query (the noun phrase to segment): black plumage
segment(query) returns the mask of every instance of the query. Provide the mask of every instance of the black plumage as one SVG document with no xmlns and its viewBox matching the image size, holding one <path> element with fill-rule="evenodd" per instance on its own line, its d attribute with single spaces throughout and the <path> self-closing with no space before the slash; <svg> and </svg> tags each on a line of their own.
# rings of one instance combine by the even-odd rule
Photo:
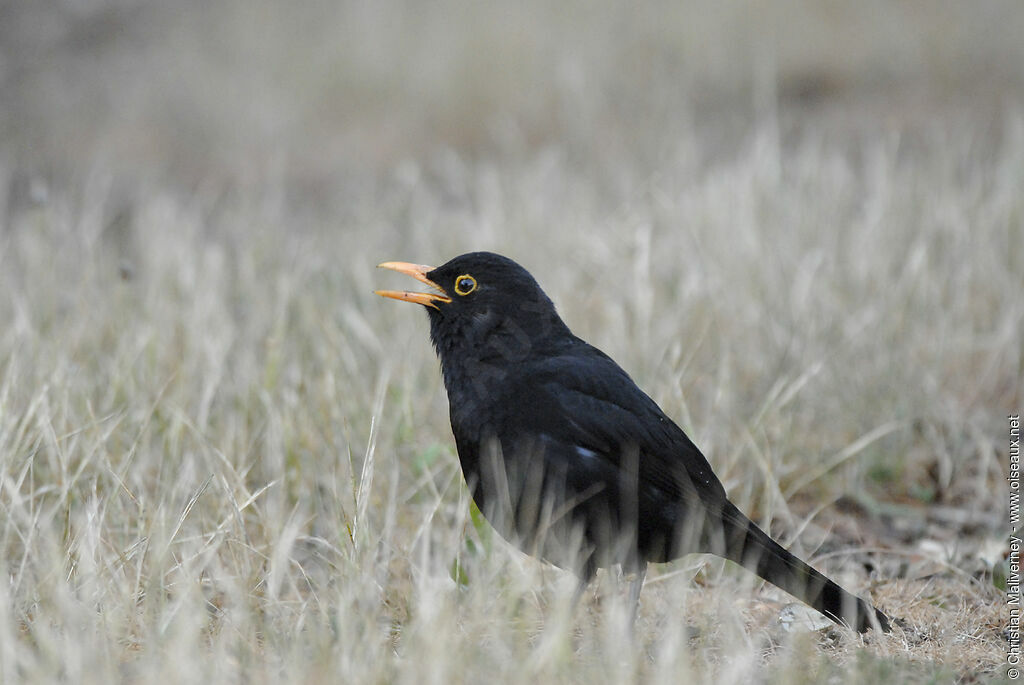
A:
<svg viewBox="0 0 1024 685">
<path fill-rule="evenodd" d="M 526 551 L 577 573 L 585 584 L 599 568 L 616 564 L 643 577 L 648 562 L 664 562 L 692 552 L 711 552 L 740 564 L 838 622 L 863 632 L 874 623 L 888 631 L 888 618 L 861 598 L 857 598 L 780 546 L 733 505 L 705 457 L 687 436 L 609 356 L 572 334 L 532 275 L 513 261 L 490 252 L 464 254 L 437 268 L 392 262 L 380 266 L 405 273 L 435 288 L 438 292 L 377 291 L 384 296 L 425 305 L 430 319 L 430 335 L 440 359 L 459 459 L 474 500 L 498 533 Z"/>
</svg>

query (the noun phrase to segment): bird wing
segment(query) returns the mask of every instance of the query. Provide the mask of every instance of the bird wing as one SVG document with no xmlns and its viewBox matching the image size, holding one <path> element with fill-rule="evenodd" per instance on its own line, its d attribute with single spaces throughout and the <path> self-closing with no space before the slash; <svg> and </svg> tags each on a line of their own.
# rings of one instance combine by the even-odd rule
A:
<svg viewBox="0 0 1024 685">
<path fill-rule="evenodd" d="M 719 504 L 726 499 L 726 492 L 705 457 L 682 430 L 632 380 L 624 370 L 605 354 L 585 343 L 580 342 L 561 354 L 547 355 L 528 364 L 516 376 L 519 380 L 508 399 L 508 431 L 525 430 L 541 433 L 547 442 L 567 446 L 577 455 L 597 458 L 595 474 L 607 472 L 609 465 L 620 471 L 628 469 L 627 459 L 636 458 L 637 477 L 644 486 L 656 488 L 673 501 L 691 501 L 695 495 L 706 504 Z"/>
</svg>

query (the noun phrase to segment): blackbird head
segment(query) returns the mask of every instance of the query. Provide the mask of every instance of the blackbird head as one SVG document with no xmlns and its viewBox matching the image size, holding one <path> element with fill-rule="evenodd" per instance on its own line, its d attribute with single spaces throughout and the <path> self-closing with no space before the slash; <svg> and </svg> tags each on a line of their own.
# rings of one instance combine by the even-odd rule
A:
<svg viewBox="0 0 1024 685">
<path fill-rule="evenodd" d="M 550 343 L 571 334 L 558 315 L 553 304 L 529 272 L 511 259 L 490 252 L 474 252 L 461 255 L 438 267 L 399 262 L 386 262 L 378 265 L 411 276 L 433 288 L 436 292 L 376 291 L 377 295 L 424 305 L 430 318 L 432 340 L 445 367 L 458 362 L 460 358 L 479 360 L 486 358 L 491 362 L 516 361 Z"/>
</svg>

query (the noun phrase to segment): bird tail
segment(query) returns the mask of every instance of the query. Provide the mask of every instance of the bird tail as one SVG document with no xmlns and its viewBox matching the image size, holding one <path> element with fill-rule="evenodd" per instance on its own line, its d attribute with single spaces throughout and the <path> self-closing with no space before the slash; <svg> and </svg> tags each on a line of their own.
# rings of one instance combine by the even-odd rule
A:
<svg viewBox="0 0 1024 685">
<path fill-rule="evenodd" d="M 807 604 L 837 623 L 848 626 L 860 632 L 865 632 L 876 622 L 885 633 L 891 629 L 888 618 L 868 602 L 853 595 L 781 546 L 730 502 L 725 501 L 722 511 L 724 552 L 722 556 L 743 566 Z"/>
</svg>

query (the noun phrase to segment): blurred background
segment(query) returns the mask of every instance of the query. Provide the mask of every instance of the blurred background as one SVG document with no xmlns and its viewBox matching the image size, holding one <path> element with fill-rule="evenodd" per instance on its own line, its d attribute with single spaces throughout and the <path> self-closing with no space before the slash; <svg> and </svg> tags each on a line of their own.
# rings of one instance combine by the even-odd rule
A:
<svg viewBox="0 0 1024 685">
<path fill-rule="evenodd" d="M 1007 649 L 1007 415 L 1021 409 L 1024 384 L 1024 6 L 1017 0 L 578 2 L 167 0 L 0 0 L 0 572 L 0 681 L 139 682 L 334 680 L 340 672 L 353 682 L 582 681 L 726 682 L 958 680 L 1000 673 Z M 536 276 L 574 332 L 605 350 L 695 439 L 740 507 L 799 554 L 914 628 L 882 640 L 790 637 L 777 620 L 787 598 L 708 558 L 663 565 L 649 574 L 631 651 L 599 601 L 574 615 L 557 607 L 572 594 L 571 579 L 498 543 L 471 513 L 449 429 L 446 400 L 422 313 L 371 293 L 409 284 L 373 266 L 388 259 L 437 264 L 474 248 L 508 253 Z"/>
<path fill-rule="evenodd" d="M 149 0 L 4 0 L 0 5 L 0 143 L 8 171 L 54 180 L 100 168 L 127 179 L 154 179 L 188 188 L 211 182 L 242 184 L 273 174 L 296 202 L 329 203 L 332 194 L 351 192 L 351 184 L 394 171 L 404 163 L 452 153 L 465 160 L 522 158 L 553 147 L 616 189 L 626 176 L 623 164 L 654 173 L 684 145 L 695 169 L 734 153 L 758 128 L 773 127 L 784 140 L 812 123 L 833 136 L 863 141 L 943 127 L 980 145 L 999 145 L 1008 112 L 1019 110 L 1024 84 L 1024 13 L 1013 0 L 979 2 L 738 2 L 568 3 L 378 2 L 160 2 Z"/>
</svg>

